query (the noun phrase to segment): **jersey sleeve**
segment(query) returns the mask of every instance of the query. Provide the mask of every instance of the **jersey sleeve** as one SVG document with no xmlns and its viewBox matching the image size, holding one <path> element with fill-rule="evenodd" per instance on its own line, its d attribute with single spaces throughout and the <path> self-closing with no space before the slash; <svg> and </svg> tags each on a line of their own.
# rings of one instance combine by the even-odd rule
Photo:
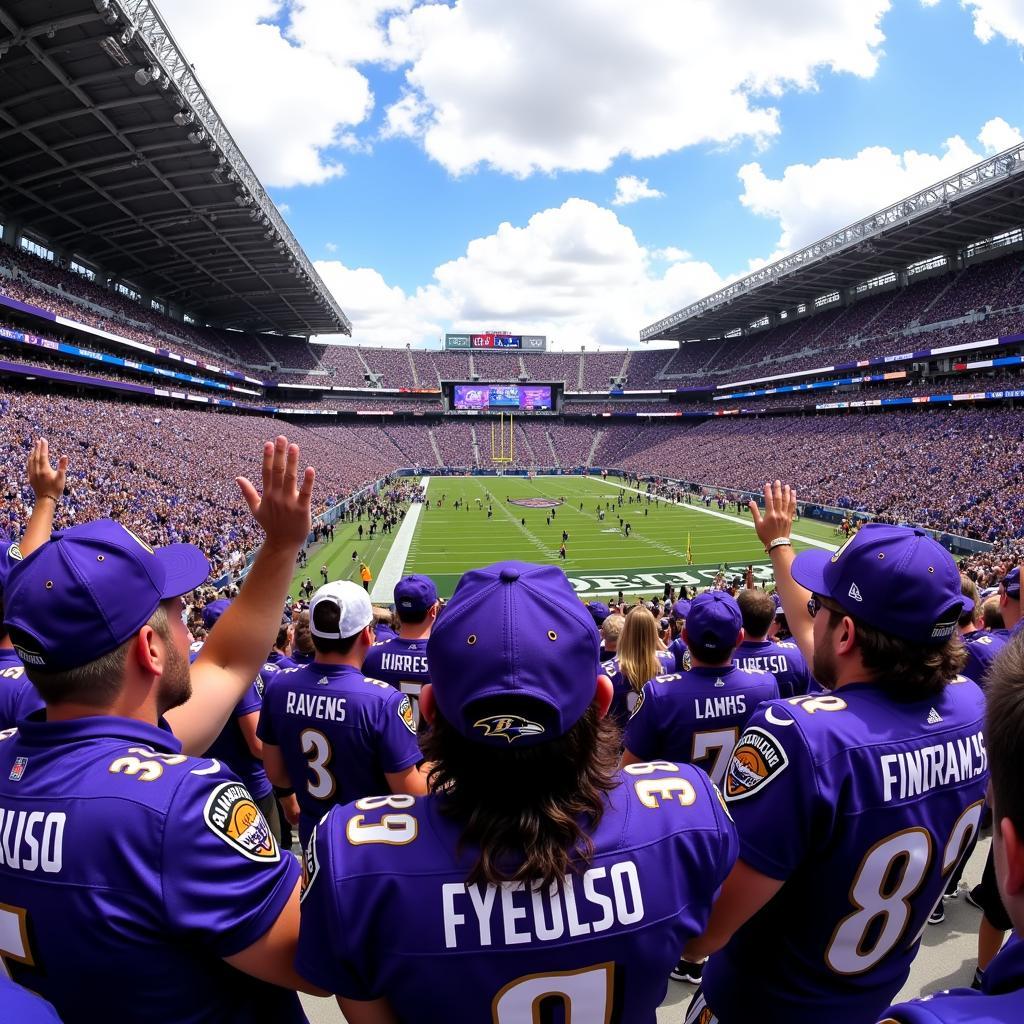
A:
<svg viewBox="0 0 1024 1024">
<path fill-rule="evenodd" d="M 360 886 L 359 880 L 345 879 L 339 853 L 344 843 L 345 822 L 352 808 L 334 807 L 316 827 L 310 838 L 304 857 L 300 932 L 295 964 L 297 972 L 314 985 L 332 993 L 356 1000 L 371 1000 L 382 994 L 373 990 L 367 959 L 369 943 L 365 929 L 372 920 L 372 889 L 368 892 Z"/>
<path fill-rule="evenodd" d="M 283 853 L 250 793 L 231 773 L 210 762 L 200 761 L 177 789 L 168 810 L 163 840 L 162 869 L 164 908 L 169 931 L 224 958 L 242 951 L 268 932 L 291 896 L 299 877 L 299 865 L 289 853 Z"/>
<path fill-rule="evenodd" d="M 276 702 L 276 692 L 275 681 L 271 680 L 264 692 L 263 698 L 260 703 L 260 715 L 257 727 L 257 737 L 263 742 L 276 746 L 280 746 L 274 715 L 274 706 Z"/>
<path fill-rule="evenodd" d="M 378 720 L 378 751 L 381 769 L 386 773 L 398 773 L 422 761 L 422 756 L 416 736 L 416 723 L 409 696 L 396 690 L 388 693 Z"/>
<path fill-rule="evenodd" d="M 632 714 L 627 723 L 624 732 L 623 744 L 626 749 L 642 761 L 651 761 L 660 754 L 660 726 L 658 710 L 653 692 L 652 684 L 648 682 L 644 685 Z"/>
<path fill-rule="evenodd" d="M 261 710 L 263 701 L 262 696 L 256 682 L 254 682 L 248 688 L 246 692 L 236 706 L 233 713 L 233 717 L 237 719 L 241 718 L 253 713 L 257 713 Z"/>
<path fill-rule="evenodd" d="M 891 1007 L 879 1021 L 878 1024 L 945 1024 L 945 1019 L 930 1009 L 926 1003 L 914 1002 Z"/>
<path fill-rule="evenodd" d="M 801 712 L 786 702 L 774 701 L 760 706 L 751 717 L 735 747 L 724 781 L 724 797 L 739 834 L 741 859 L 760 873 L 777 880 L 787 879 L 812 849 L 819 817 L 828 814 L 828 805 L 820 790 L 811 753 L 794 715 Z"/>
</svg>

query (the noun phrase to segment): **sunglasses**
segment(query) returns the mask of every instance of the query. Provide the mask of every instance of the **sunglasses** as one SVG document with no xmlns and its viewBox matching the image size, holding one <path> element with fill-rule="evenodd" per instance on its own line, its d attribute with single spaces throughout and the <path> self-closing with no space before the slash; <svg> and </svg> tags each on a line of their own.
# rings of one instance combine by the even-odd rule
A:
<svg viewBox="0 0 1024 1024">
<path fill-rule="evenodd" d="M 848 614 L 842 609 L 828 604 L 817 594 L 812 594 L 810 598 L 807 602 L 807 609 L 811 619 L 815 618 L 819 611 L 823 609 L 833 612 L 840 615 Z"/>
</svg>

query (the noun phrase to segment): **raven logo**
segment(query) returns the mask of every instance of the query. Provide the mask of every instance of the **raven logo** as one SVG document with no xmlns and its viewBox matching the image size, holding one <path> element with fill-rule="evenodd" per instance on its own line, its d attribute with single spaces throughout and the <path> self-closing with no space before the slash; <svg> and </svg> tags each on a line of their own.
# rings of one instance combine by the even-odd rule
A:
<svg viewBox="0 0 1024 1024">
<path fill-rule="evenodd" d="M 495 715 L 476 721 L 473 728 L 482 729 L 486 737 L 503 737 L 510 743 L 522 737 L 536 736 L 545 732 L 544 727 L 540 724 L 516 715 Z"/>
</svg>

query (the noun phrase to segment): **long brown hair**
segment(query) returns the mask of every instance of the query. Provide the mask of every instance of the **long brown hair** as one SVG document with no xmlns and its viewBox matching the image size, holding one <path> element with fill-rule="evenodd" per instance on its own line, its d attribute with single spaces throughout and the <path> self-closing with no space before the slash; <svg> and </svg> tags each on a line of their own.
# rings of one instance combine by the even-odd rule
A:
<svg viewBox="0 0 1024 1024">
<path fill-rule="evenodd" d="M 626 615 L 624 627 L 616 649 L 616 654 L 621 674 L 636 692 L 640 691 L 646 682 L 662 673 L 662 667 L 656 656 L 658 645 L 657 624 L 653 616 L 646 608 L 636 607 Z"/>
<path fill-rule="evenodd" d="M 463 825 L 459 844 L 479 851 L 467 881 L 499 884 L 505 881 L 560 882 L 566 874 L 589 862 L 594 850 L 590 834 L 604 816 L 605 794 L 614 789 L 621 733 L 608 718 L 600 718 L 592 705 L 568 733 L 547 743 L 520 748 L 496 749 L 464 738 L 438 713 L 423 741 L 423 754 L 432 765 L 428 779 L 429 790 L 441 796 L 443 813 Z"/>
</svg>

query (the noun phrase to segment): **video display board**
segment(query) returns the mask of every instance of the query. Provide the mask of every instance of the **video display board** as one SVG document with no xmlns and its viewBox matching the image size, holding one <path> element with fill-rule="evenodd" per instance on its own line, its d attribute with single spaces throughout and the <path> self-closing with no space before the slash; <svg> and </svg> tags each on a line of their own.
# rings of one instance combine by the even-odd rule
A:
<svg viewBox="0 0 1024 1024">
<path fill-rule="evenodd" d="M 453 392 L 453 408 L 460 411 L 475 410 L 507 410 L 530 411 L 540 410 L 549 411 L 553 409 L 552 387 L 548 385 L 511 385 L 455 384 Z"/>
<path fill-rule="evenodd" d="M 516 351 L 546 351 L 546 336 L 517 335 L 491 332 L 475 334 L 445 334 L 445 350 L 465 350 L 470 349 L 478 351 L 511 350 Z"/>
</svg>

